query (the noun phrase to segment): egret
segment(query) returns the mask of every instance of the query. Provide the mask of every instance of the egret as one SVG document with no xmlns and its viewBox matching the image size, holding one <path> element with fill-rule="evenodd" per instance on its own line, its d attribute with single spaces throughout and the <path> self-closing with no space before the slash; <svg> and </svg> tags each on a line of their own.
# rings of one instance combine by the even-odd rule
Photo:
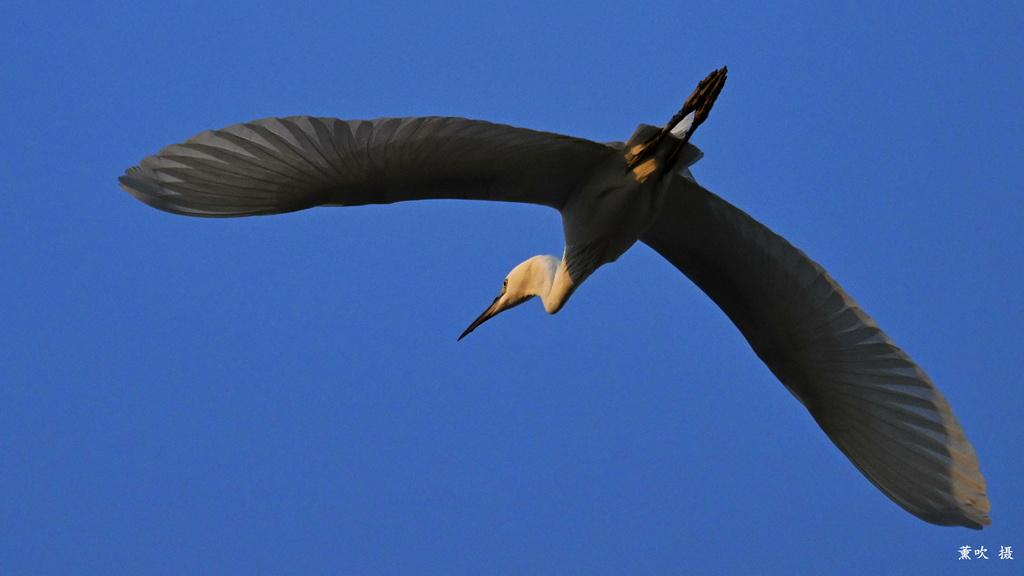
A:
<svg viewBox="0 0 1024 576">
<path fill-rule="evenodd" d="M 626 143 L 605 143 L 468 119 L 439 117 L 387 118 L 365 121 L 309 117 L 269 118 L 202 133 L 148 157 L 119 177 L 122 188 L 139 200 L 161 210 L 190 216 L 229 217 L 285 213 L 319 206 L 354 206 L 426 199 L 467 199 L 532 203 L 554 208 L 561 213 L 565 240 L 563 256 L 537 255 L 512 268 L 494 302 L 459 336 L 460 340 L 487 320 L 536 296 L 549 314 L 557 313 L 583 281 L 601 266 L 614 261 L 639 240 L 658 252 L 706 293 L 737 326 L 754 351 L 809 412 L 829 438 L 878 489 L 910 513 L 932 524 L 980 529 L 990 523 L 986 486 L 974 451 L 945 398 L 928 377 L 818 264 L 753 218 L 697 184 L 689 168 L 704 155 L 688 139 L 707 117 L 726 80 L 726 68 L 711 72 L 664 128 L 641 124 Z"/>
</svg>

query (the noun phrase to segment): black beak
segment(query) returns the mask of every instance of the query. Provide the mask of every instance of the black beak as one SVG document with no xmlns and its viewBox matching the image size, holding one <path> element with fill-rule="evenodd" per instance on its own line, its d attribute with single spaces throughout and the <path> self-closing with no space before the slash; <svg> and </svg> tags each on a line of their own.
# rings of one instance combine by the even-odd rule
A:
<svg viewBox="0 0 1024 576">
<path fill-rule="evenodd" d="M 497 314 L 498 303 L 501 298 L 500 294 L 489 307 L 460 335 L 458 339 L 459 341 L 474 330 L 483 323 Z"/>
</svg>

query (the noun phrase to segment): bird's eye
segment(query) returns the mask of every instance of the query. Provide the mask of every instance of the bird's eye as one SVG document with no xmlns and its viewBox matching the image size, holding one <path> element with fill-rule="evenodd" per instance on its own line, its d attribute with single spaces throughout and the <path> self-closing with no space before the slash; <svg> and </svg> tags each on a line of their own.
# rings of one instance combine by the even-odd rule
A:
<svg viewBox="0 0 1024 576">
<path fill-rule="evenodd" d="M 507 289 L 508 283 L 508 279 L 506 278 L 503 283 L 503 285 L 502 292 L 504 293 Z"/>
</svg>

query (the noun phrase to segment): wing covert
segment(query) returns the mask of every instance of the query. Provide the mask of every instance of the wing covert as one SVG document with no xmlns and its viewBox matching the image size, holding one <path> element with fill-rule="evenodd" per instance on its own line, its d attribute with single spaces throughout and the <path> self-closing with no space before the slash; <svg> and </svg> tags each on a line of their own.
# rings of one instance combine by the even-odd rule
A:
<svg viewBox="0 0 1024 576">
<path fill-rule="evenodd" d="M 469 119 L 436 117 L 388 118 L 366 121 L 300 116 L 285 118 L 267 118 L 198 134 L 182 143 L 171 145 L 126 171 L 120 179 L 121 187 L 138 199 L 161 210 L 193 216 L 220 217 L 282 213 L 323 205 L 345 205 L 385 204 L 416 199 L 475 199 L 534 203 L 560 209 L 582 175 L 616 149 L 588 140 Z"/>
<path fill-rule="evenodd" d="M 870 481 L 903 508 L 929 523 L 979 528 L 990 523 L 986 486 L 974 451 L 946 400 L 922 369 L 909 358 L 816 262 L 751 217 L 685 177 L 676 177 L 662 213 L 641 240 L 661 254 L 700 287 L 734 322 L 760 358 L 809 411 L 826 434 Z"/>
</svg>

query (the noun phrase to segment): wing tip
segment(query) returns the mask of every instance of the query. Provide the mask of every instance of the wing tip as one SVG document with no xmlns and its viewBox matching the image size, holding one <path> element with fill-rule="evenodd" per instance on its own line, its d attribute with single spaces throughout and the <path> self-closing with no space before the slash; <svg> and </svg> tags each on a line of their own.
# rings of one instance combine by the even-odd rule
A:
<svg viewBox="0 0 1024 576">
<path fill-rule="evenodd" d="M 136 173 L 145 170 L 137 166 L 126 170 L 125 174 L 118 178 L 119 186 L 126 192 L 138 200 L 152 207 L 169 213 L 184 214 L 177 206 L 162 199 L 164 189 L 160 186 L 143 178 L 136 177 Z"/>
<path fill-rule="evenodd" d="M 991 526 L 991 519 L 984 508 L 988 508 L 988 500 L 984 496 L 984 507 L 978 507 L 970 503 L 966 503 L 959 508 L 938 510 L 928 513 L 915 514 L 918 518 L 935 525 L 947 527 L 962 527 L 974 530 L 981 530 L 986 526 Z"/>
<path fill-rule="evenodd" d="M 128 169 L 124 175 L 118 178 L 119 186 L 130 195 L 149 206 L 165 212 L 183 216 L 217 218 L 256 215 L 268 212 L 255 210 L 250 207 L 241 210 L 237 207 L 212 205 L 206 209 L 190 206 L 184 202 L 176 202 L 172 200 L 173 193 L 158 182 L 138 173 L 147 171 L 143 167 L 138 166 Z"/>
</svg>

